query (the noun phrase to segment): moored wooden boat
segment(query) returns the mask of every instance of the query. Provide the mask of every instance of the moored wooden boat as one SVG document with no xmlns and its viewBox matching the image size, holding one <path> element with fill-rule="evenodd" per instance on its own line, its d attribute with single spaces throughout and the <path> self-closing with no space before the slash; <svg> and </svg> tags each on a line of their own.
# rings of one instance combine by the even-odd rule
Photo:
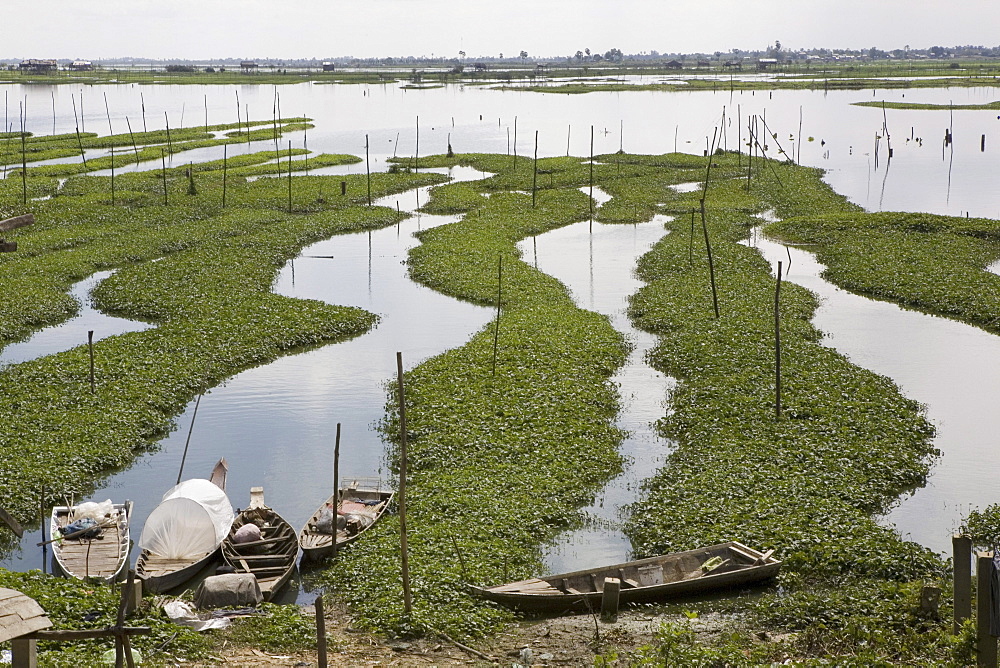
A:
<svg viewBox="0 0 1000 668">
<path fill-rule="evenodd" d="M 142 580 L 144 590 L 161 593 L 181 586 L 218 558 L 221 542 L 231 526 L 234 514 L 231 504 L 225 494 L 225 485 L 228 468 L 224 457 L 213 468 L 210 480 L 194 479 L 182 482 L 167 492 L 161 502 L 148 518 L 140 540 L 141 551 L 136 564 L 136 576 Z"/>
<path fill-rule="evenodd" d="M 330 496 L 313 514 L 299 533 L 298 540 L 305 561 L 318 561 L 356 540 L 385 514 L 394 495 L 392 490 L 384 488 L 376 482 L 353 481 L 340 489 L 339 497 Z M 336 534 L 336 547 L 333 543 Z M 337 516 L 343 518 L 342 524 Z M 336 505 L 337 513 L 333 510 Z"/>
<path fill-rule="evenodd" d="M 237 513 L 230 530 L 222 544 L 222 556 L 228 566 L 238 573 L 250 573 L 255 576 L 265 601 L 270 601 L 279 590 L 288 582 L 294 571 L 298 550 L 298 545 L 295 532 L 291 525 L 273 510 L 264 504 L 263 488 L 254 486 L 251 490 L 251 501 L 249 507 Z M 241 528 L 249 524 L 255 525 L 259 531 L 259 539 L 244 541 L 240 540 Z"/>
<path fill-rule="evenodd" d="M 619 603 L 649 603 L 720 590 L 735 589 L 772 578 L 778 573 L 781 562 L 772 557 L 773 550 L 762 553 L 735 541 L 692 550 L 592 569 L 535 578 L 487 588 L 470 586 L 476 595 L 521 611 L 555 613 L 600 610 L 605 579 L 616 578 L 620 581 Z"/>
<path fill-rule="evenodd" d="M 132 507 L 132 501 L 111 504 L 109 500 L 103 504 L 82 504 L 78 506 L 54 506 L 50 518 L 50 536 L 59 537 L 61 528 L 66 528 L 85 516 L 96 521 L 95 529 L 72 532 L 52 542 L 54 560 L 59 570 L 68 577 L 101 581 L 110 583 L 119 579 L 125 571 L 131 546 L 129 526 Z M 100 509 L 96 514 L 88 508 Z"/>
</svg>

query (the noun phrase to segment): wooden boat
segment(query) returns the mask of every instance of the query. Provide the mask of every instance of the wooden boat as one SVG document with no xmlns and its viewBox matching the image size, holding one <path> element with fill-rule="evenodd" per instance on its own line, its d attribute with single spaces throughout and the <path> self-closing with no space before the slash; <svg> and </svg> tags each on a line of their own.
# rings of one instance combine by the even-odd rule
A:
<svg viewBox="0 0 1000 668">
<path fill-rule="evenodd" d="M 265 601 L 269 601 L 293 575 L 298 551 L 298 545 L 295 532 L 290 524 L 264 503 L 262 487 L 252 487 L 249 507 L 237 513 L 229 533 L 222 543 L 222 556 L 228 566 L 238 573 L 250 573 L 255 576 Z M 237 532 L 247 524 L 255 524 L 259 529 L 260 539 L 245 542 L 238 542 Z"/>
<path fill-rule="evenodd" d="M 299 533 L 299 545 L 302 549 L 304 561 L 318 561 L 330 555 L 335 551 L 355 541 L 384 515 L 394 495 L 393 490 L 383 489 L 376 481 L 368 482 L 355 480 L 349 484 L 341 487 L 338 500 L 332 494 L 313 514 Z M 344 518 L 343 526 L 338 522 L 335 546 L 331 518 L 336 504 L 337 514 Z"/>
<path fill-rule="evenodd" d="M 112 583 L 119 579 L 125 571 L 131 546 L 129 527 L 133 502 L 115 503 L 105 502 L 111 512 L 104 512 L 103 508 L 96 517 L 88 510 L 88 506 L 96 509 L 99 504 L 82 504 L 78 506 L 55 506 L 52 510 L 50 520 L 50 537 L 60 537 L 60 527 L 66 527 L 81 517 L 90 517 L 97 522 L 95 530 L 70 533 L 52 541 L 53 557 L 58 569 L 68 577 Z"/>
<path fill-rule="evenodd" d="M 181 586 L 218 558 L 220 545 L 232 524 L 234 513 L 225 491 L 225 485 L 228 467 L 224 457 L 214 466 L 210 479 L 194 479 L 182 482 L 167 492 L 147 520 L 140 541 L 141 551 L 136 563 L 136 576 L 142 580 L 144 590 L 161 593 Z"/>
<path fill-rule="evenodd" d="M 601 609 L 605 579 L 616 578 L 620 581 L 619 603 L 649 603 L 720 590 L 734 589 L 773 578 L 778 572 L 781 562 L 772 557 L 773 550 L 762 553 L 735 541 L 697 549 L 597 568 L 525 580 L 487 588 L 471 586 L 474 594 L 505 606 L 527 612 L 561 613 L 566 612 L 585 612 Z"/>
</svg>

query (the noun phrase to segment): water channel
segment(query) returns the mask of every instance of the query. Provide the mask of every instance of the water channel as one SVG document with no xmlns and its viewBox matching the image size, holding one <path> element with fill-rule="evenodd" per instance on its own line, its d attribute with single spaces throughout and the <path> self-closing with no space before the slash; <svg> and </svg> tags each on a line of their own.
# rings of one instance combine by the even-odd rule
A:
<svg viewBox="0 0 1000 668">
<path fill-rule="evenodd" d="M 414 153 L 419 123 L 419 154 L 444 153 L 449 141 L 457 152 L 530 153 L 529 139 L 539 132 L 539 155 L 587 155 L 593 125 L 595 152 L 662 153 L 677 150 L 699 154 L 726 107 L 725 146 L 736 148 L 750 114 L 764 116 L 778 143 L 805 164 L 827 168 L 826 181 L 868 210 L 904 210 L 1000 218 L 1000 192 L 989 181 L 1000 170 L 999 119 L 992 111 L 888 111 L 884 117 L 893 135 L 894 160 L 874 160 L 874 136 L 883 126 L 883 110 L 850 105 L 855 101 L 879 99 L 961 104 L 988 102 L 995 90 L 971 88 L 875 91 L 787 91 L 730 93 L 721 82 L 717 92 L 616 92 L 569 96 L 453 85 L 438 89 L 406 90 L 397 85 L 181 86 L 2 86 L 12 100 L 26 100 L 28 130 L 47 134 L 53 127 L 50 94 L 56 103 L 56 132 L 72 132 L 71 95 L 88 99 L 86 129 L 106 133 L 108 121 L 91 110 L 106 92 L 115 132 L 124 132 L 126 115 L 138 129 L 141 91 L 151 130 L 162 128 L 165 110 L 173 123 L 187 107 L 186 125 L 235 121 L 234 90 L 253 120 L 268 120 L 277 94 L 285 116 L 306 115 L 316 120 L 307 142 L 311 151 L 363 155 L 367 133 L 375 169 L 384 169 L 387 157 Z M 382 418 L 386 384 L 394 375 L 395 351 L 402 350 L 407 368 L 443 350 L 460 345 L 492 318 L 488 311 L 441 296 L 408 280 L 402 261 L 416 229 L 449 222 L 449 217 L 416 215 L 399 226 L 366 234 L 338 236 L 310 247 L 280 273 L 274 290 L 287 295 L 363 307 L 383 317 L 375 330 L 353 340 L 293 355 L 234 376 L 201 399 L 184 477 L 205 475 L 220 455 L 230 460 L 230 494 L 236 506 L 245 504 L 249 486 L 264 483 L 268 501 L 299 525 L 327 493 L 331 478 L 318 473 L 330 462 L 336 423 L 344 423 L 342 470 L 385 475 L 383 444 L 374 425 Z M 936 550 L 968 507 L 1000 501 L 990 476 L 996 426 L 985 419 L 1000 390 L 987 381 L 1000 361 L 995 337 L 953 322 L 925 316 L 907 323 L 885 321 L 866 314 L 884 309 L 919 315 L 836 291 L 805 272 L 809 259 L 794 255 L 792 277 L 826 298 L 816 320 L 831 344 L 860 365 L 893 378 L 908 395 L 927 404 L 944 456 L 933 468 L 928 486 L 903 502 L 886 518 L 906 535 Z M 522 243 L 522 256 L 565 282 L 581 306 L 605 313 L 637 346 L 618 378 L 626 407 L 618 423 L 632 435 L 624 447 L 631 465 L 586 512 L 597 519 L 551 548 L 546 563 L 555 570 L 626 558 L 627 546 L 613 527 L 620 507 L 669 447 L 654 440 L 648 424 L 661 416 L 668 380 L 645 367 L 635 356 L 650 343 L 623 318 L 624 298 L 639 286 L 631 274 L 635 258 L 663 232 L 656 221 L 635 227 L 571 226 Z M 104 482 L 94 497 L 148 496 L 137 508 L 139 525 L 161 493 L 174 483 L 193 410 L 193 401 L 159 449 Z M 32 547 L 0 561 L 0 567 L 39 568 L 41 555 Z M 413 210 L 426 191 L 386 199 L 383 204 Z M 222 158 L 222 147 L 179 155 L 178 160 Z M 326 173 L 364 173 L 364 163 L 329 169 Z M 67 337 L 67 347 L 84 343 L 87 326 Z M 945 127 L 952 127 L 955 143 L 943 150 L 940 139 Z M 34 349 L 34 338 L 19 355 L 51 354 L 52 349 Z M 306 144 L 305 132 L 287 134 L 296 148 Z M 274 144 L 262 140 L 245 151 L 268 151 Z M 758 246 L 769 255 L 786 251 L 762 241 Z M 461 178 L 482 178 L 470 170 L 453 174 Z M 987 151 L 980 151 L 980 135 L 986 135 Z"/>
</svg>

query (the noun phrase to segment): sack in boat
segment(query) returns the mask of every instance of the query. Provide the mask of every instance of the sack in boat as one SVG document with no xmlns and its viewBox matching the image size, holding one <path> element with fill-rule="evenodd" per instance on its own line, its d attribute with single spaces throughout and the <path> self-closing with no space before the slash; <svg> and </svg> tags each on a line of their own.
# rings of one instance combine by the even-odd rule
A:
<svg viewBox="0 0 1000 668">
<path fill-rule="evenodd" d="M 101 528 L 97 526 L 97 522 L 93 519 L 88 517 L 77 520 L 67 525 L 59 527 L 59 531 L 63 536 L 82 531 L 73 538 L 97 538 L 101 533 Z"/>
<path fill-rule="evenodd" d="M 233 543 L 240 544 L 257 541 L 261 539 L 261 532 L 259 527 L 251 522 L 238 528 L 234 534 L 233 539 Z"/>
<path fill-rule="evenodd" d="M 71 513 L 72 519 L 76 520 L 86 518 L 90 518 L 99 521 L 111 516 L 114 512 L 114 503 L 109 499 L 101 503 L 93 502 L 84 502 L 72 508 Z"/>
<path fill-rule="evenodd" d="M 334 515 L 332 507 L 326 505 L 319 511 L 317 520 L 312 525 L 312 529 L 319 533 L 332 535 L 334 532 Z M 346 528 L 346 519 L 341 515 L 336 516 L 336 527 L 338 531 Z"/>
</svg>

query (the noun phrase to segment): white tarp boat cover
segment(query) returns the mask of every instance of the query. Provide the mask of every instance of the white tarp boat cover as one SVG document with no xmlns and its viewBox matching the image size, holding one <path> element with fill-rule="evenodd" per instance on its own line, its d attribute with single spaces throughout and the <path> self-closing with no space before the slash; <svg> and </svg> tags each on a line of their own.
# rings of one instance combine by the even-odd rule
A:
<svg viewBox="0 0 1000 668">
<path fill-rule="evenodd" d="M 192 559 L 200 557 L 215 550 L 229 532 L 234 518 L 233 508 L 225 492 L 207 479 L 191 479 L 180 483 L 168 491 L 147 519 L 139 541 L 140 547 L 156 555 L 170 559 Z"/>
</svg>

